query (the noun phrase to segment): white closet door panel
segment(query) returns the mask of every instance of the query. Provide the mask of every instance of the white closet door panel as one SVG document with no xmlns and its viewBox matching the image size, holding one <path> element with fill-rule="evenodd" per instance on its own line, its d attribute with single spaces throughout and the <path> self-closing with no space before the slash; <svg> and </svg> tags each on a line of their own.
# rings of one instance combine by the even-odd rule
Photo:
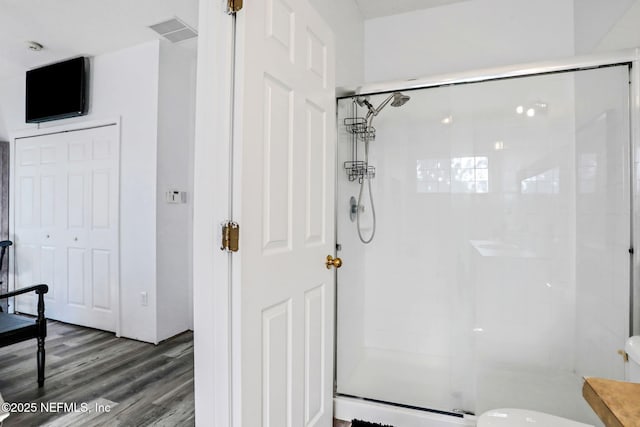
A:
<svg viewBox="0 0 640 427">
<path fill-rule="evenodd" d="M 56 268 L 57 250 L 56 246 L 42 246 L 40 252 L 40 279 L 42 283 L 51 284 L 49 287 L 49 291 L 45 296 L 46 301 L 55 301 L 56 297 L 56 289 L 53 284 L 56 282 L 55 277 Z"/>
<path fill-rule="evenodd" d="M 112 272 L 111 261 L 112 254 L 109 250 L 93 249 L 91 254 L 92 278 L 91 276 L 92 296 L 91 307 L 95 309 L 110 311 L 114 308 L 112 306 L 113 302 L 110 293 L 110 284 Z"/>
<path fill-rule="evenodd" d="M 82 248 L 77 248 L 69 247 L 67 253 L 67 264 L 68 304 L 71 306 L 86 308 L 85 291 L 85 276 L 86 266 L 85 264 L 86 250 Z"/>
<path fill-rule="evenodd" d="M 84 217 L 85 215 L 85 173 L 74 172 L 68 174 L 67 179 L 68 205 L 67 203 L 67 225 L 69 231 L 75 229 L 82 230 L 85 225 Z"/>
<path fill-rule="evenodd" d="M 38 282 L 40 276 L 39 247 L 33 244 L 26 243 L 22 243 L 20 249 L 20 260 L 19 269 L 16 269 L 16 287 L 21 288 Z M 15 310 L 21 312 L 35 315 L 37 312 L 35 297 L 29 293 L 15 299 Z"/>
<path fill-rule="evenodd" d="M 53 174 L 47 174 L 45 175 L 40 175 L 40 223 L 41 227 L 50 228 L 54 227 L 56 222 L 55 219 L 56 195 L 56 176 Z"/>
<path fill-rule="evenodd" d="M 16 258 L 16 288 L 24 287 L 39 283 L 49 283 L 50 293 L 46 296 L 49 303 L 55 300 L 56 292 L 55 284 L 57 239 L 61 236 L 57 229 L 59 199 L 61 195 L 58 182 L 60 165 L 64 163 L 64 155 L 61 153 L 58 136 L 31 138 L 16 145 L 15 184 L 15 226 L 13 251 Z M 15 310 L 36 315 L 36 299 L 34 295 L 26 295 L 16 299 Z"/>
<path fill-rule="evenodd" d="M 101 170 L 93 171 L 91 182 L 92 187 L 91 192 L 91 209 L 92 217 L 91 219 L 92 231 L 103 230 L 109 230 L 111 225 L 110 220 L 110 193 L 111 171 L 107 169 L 105 170 Z"/>
<path fill-rule="evenodd" d="M 18 177 L 18 185 L 17 198 L 18 208 L 17 223 L 24 228 L 37 226 L 35 193 L 36 195 L 36 179 L 39 177 L 32 175 Z"/>
</svg>

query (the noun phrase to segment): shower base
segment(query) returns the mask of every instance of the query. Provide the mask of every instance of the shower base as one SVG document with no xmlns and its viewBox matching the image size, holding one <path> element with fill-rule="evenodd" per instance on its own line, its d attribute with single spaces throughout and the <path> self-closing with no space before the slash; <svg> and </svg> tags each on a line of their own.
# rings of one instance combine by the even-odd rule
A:
<svg viewBox="0 0 640 427">
<path fill-rule="evenodd" d="M 463 426 L 472 427 L 476 425 L 475 417 L 472 416 L 463 418 L 394 406 L 350 397 L 336 396 L 334 399 L 334 417 L 339 420 L 351 420 L 355 418 L 369 421 L 379 423 L 405 427 L 458 427 Z"/>
</svg>

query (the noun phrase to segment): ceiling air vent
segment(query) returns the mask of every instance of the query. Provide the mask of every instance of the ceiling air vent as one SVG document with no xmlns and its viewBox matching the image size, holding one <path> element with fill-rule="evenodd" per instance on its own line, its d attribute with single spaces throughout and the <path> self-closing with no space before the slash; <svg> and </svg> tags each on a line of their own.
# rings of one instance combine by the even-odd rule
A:
<svg viewBox="0 0 640 427">
<path fill-rule="evenodd" d="M 171 42 L 176 43 L 192 38 L 197 37 L 197 32 L 178 18 L 174 18 L 150 26 L 148 27 Z"/>
</svg>

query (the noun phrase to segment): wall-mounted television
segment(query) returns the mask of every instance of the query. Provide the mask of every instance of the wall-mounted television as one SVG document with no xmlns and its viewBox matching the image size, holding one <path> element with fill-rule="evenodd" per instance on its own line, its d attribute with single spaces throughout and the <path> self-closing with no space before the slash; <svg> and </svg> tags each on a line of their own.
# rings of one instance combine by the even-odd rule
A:
<svg viewBox="0 0 640 427">
<path fill-rule="evenodd" d="M 26 76 L 26 123 L 36 123 L 83 115 L 87 114 L 87 81 L 89 66 L 89 60 L 84 56 L 27 71 Z"/>
</svg>

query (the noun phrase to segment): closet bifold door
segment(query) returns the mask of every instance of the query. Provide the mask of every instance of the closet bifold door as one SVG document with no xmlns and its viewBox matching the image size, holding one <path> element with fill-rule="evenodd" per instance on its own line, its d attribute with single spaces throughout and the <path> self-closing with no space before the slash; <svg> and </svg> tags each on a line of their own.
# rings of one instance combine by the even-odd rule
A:
<svg viewBox="0 0 640 427">
<path fill-rule="evenodd" d="M 24 286 L 30 283 L 48 283 L 50 290 L 46 297 L 47 317 L 66 322 L 111 331 L 116 330 L 118 284 L 119 176 L 119 145 L 116 125 L 26 138 L 16 142 L 15 185 L 16 286 Z M 16 300 L 17 311 L 35 314 L 35 299 L 25 296 Z"/>
</svg>

